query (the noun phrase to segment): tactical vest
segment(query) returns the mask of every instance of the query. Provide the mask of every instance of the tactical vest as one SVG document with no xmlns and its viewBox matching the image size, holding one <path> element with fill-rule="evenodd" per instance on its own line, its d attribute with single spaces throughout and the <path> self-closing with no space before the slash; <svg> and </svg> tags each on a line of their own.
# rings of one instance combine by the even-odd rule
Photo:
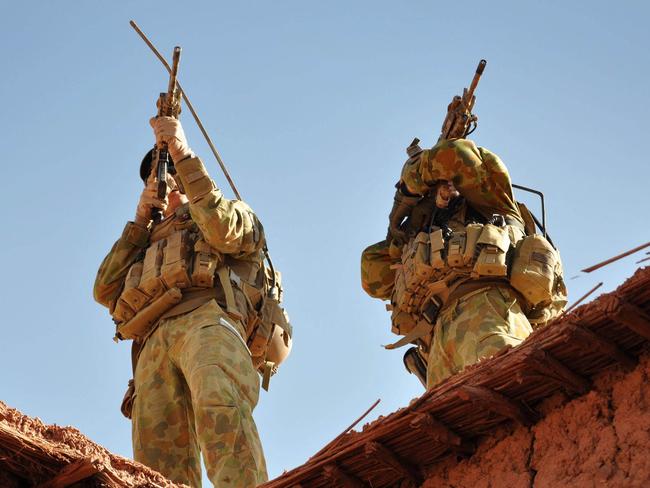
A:
<svg viewBox="0 0 650 488">
<path fill-rule="evenodd" d="M 566 296 L 559 253 L 540 235 L 527 235 L 521 225 L 512 222 L 501 225 L 474 223 L 464 224 L 464 211 L 460 211 L 460 220 L 452 219 L 445 228 L 433 226 L 418 233 L 403 248 L 400 263 L 396 265 L 395 285 L 389 307 L 392 312 L 392 332 L 406 336 L 396 343 L 386 347 L 390 349 L 411 343 L 418 339 L 424 342 L 424 348 L 428 348 L 428 338 L 440 310 L 455 300 L 470 293 L 493 286 L 510 286 L 521 295 L 523 308 L 533 325 L 546 323 L 560 313 L 566 303 Z"/>
<path fill-rule="evenodd" d="M 110 310 L 117 327 L 115 339 L 133 339 L 143 341 L 152 333 L 160 320 L 191 311 L 214 299 L 223 307 L 228 315 L 244 325 L 247 344 L 255 366 L 264 376 L 264 387 L 268 389 L 268 379 L 290 352 L 292 331 L 287 314 L 280 305 L 282 298 L 281 275 L 263 265 L 263 255 L 250 259 L 235 259 L 216 250 L 207 243 L 197 225 L 191 218 L 188 203 L 178 208 L 175 213 L 153 228 L 149 246 L 128 270 L 122 291 Z"/>
</svg>

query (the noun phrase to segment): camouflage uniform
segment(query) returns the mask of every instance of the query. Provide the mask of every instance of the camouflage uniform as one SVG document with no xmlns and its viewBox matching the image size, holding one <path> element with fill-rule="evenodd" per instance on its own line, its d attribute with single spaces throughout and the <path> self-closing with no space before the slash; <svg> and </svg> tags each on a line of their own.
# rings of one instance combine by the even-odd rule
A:
<svg viewBox="0 0 650 488">
<path fill-rule="evenodd" d="M 400 249 L 387 240 L 383 240 L 368 247 L 364 250 L 362 254 L 361 277 L 362 287 L 371 297 L 386 300 L 390 299 L 395 279 L 395 270 L 390 267 L 400 262 Z"/>
<path fill-rule="evenodd" d="M 435 323 L 429 351 L 427 371 L 427 387 L 431 387 L 467 366 L 494 354 L 507 345 L 517 345 L 531 333 L 532 329 L 521 307 L 519 295 L 505 282 L 498 286 L 490 285 L 444 303 Z M 466 202 L 452 217 L 447 224 L 452 229 L 465 226 L 465 212 L 468 208 L 481 220 L 486 221 L 494 214 L 504 215 L 510 225 L 524 227 L 523 219 L 513 195 L 510 178 L 506 167 L 496 155 L 466 139 L 440 140 L 432 149 L 423 151 L 418 159 L 407 161 L 402 170 L 400 185 L 410 194 L 424 196 L 432 191 L 439 180 L 452 181 Z M 400 262 L 400 252 L 391 241 L 383 241 L 367 247 L 362 253 L 361 266 L 362 286 L 369 295 L 382 299 L 390 299 L 394 286 L 395 272 L 389 267 Z M 423 229 L 419 222 L 416 228 L 408 229 L 411 236 Z M 423 201 L 423 205 L 433 205 L 432 201 Z"/>
<path fill-rule="evenodd" d="M 132 419 L 134 458 L 159 471 L 174 481 L 195 486 L 201 486 L 200 454 L 202 452 L 209 478 L 215 486 L 249 487 L 264 482 L 267 478 L 265 462 L 252 412 L 258 400 L 259 380 L 244 340 L 246 328 L 221 308 L 226 306 L 223 292 L 216 285 L 215 299 L 203 300 L 180 313 L 161 319 L 142 347 L 135 374 L 135 396 Z M 176 169 L 189 199 L 189 213 L 205 239 L 211 246 L 232 260 L 262 265 L 264 234 L 261 224 L 246 203 L 226 199 L 214 185 L 198 158 L 189 158 L 176 164 Z M 149 245 L 150 231 L 133 223 L 128 223 L 120 239 L 116 242 L 99 269 L 94 289 L 95 300 L 112 309 L 121 291 L 128 269 Z M 247 311 L 244 304 L 238 299 L 239 311 L 244 317 Z"/>
</svg>

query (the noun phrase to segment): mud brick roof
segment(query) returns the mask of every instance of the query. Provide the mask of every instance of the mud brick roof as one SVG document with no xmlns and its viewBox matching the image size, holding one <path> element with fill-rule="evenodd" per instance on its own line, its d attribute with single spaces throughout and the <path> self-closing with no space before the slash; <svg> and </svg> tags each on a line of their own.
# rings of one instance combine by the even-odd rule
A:
<svg viewBox="0 0 650 488">
<path fill-rule="evenodd" d="M 37 486 L 41 488 L 60 488 L 70 486 L 107 487 L 124 487 L 171 488 L 183 486 L 173 483 L 160 474 L 139 463 L 113 454 L 88 439 L 75 428 L 43 424 L 39 419 L 26 416 L 0 402 L 0 486 L 7 488 L 29 486 Z"/>
<path fill-rule="evenodd" d="M 638 356 L 650 343 L 650 266 L 639 270 L 616 290 L 578 308 L 546 327 L 537 330 L 519 347 L 508 349 L 457 374 L 421 396 L 406 407 L 366 425 L 361 432 L 353 431 L 336 440 L 302 465 L 261 486 L 268 488 L 293 487 L 373 487 L 416 486 L 422 483 L 425 469 L 451 453 L 471 454 L 474 440 L 506 422 L 512 421 L 527 425 L 535 423 L 540 415 L 534 408 L 544 399 L 561 390 L 576 396 L 591 390 L 591 377 L 616 364 L 629 368 L 635 367 Z"/>
</svg>

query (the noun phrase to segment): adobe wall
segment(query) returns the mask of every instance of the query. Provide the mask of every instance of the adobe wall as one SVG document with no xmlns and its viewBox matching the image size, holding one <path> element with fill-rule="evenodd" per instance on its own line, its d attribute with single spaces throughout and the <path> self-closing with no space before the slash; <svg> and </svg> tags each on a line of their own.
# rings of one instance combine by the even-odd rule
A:
<svg viewBox="0 0 650 488">
<path fill-rule="evenodd" d="M 505 427 L 480 440 L 476 453 L 470 459 L 460 460 L 450 458 L 432 467 L 422 488 L 446 487 L 471 488 L 504 487 L 509 488 L 536 487 L 540 488 L 555 487 L 650 487 L 650 353 L 646 353 L 633 371 L 626 373 L 620 370 L 605 372 L 594 381 L 594 389 L 585 395 L 570 401 L 560 395 L 548 399 L 539 409 L 545 417 L 532 427 Z"/>
</svg>

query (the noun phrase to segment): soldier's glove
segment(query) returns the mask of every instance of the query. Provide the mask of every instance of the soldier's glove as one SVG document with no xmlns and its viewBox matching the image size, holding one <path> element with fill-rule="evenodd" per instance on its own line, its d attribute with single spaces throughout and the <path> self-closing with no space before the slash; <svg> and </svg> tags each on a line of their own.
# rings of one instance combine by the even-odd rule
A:
<svg viewBox="0 0 650 488">
<path fill-rule="evenodd" d="M 177 163 L 189 157 L 195 156 L 189 147 L 182 127 L 179 120 L 175 118 L 162 116 L 150 119 L 150 124 L 153 129 L 157 144 L 160 145 L 163 143 L 167 144 L 169 153 L 173 161 Z"/>
<path fill-rule="evenodd" d="M 151 215 L 152 208 L 157 208 L 164 212 L 167 206 L 167 199 L 162 200 L 158 198 L 158 188 L 157 181 L 152 170 L 152 173 L 147 180 L 146 186 L 143 190 L 136 210 L 135 223 L 144 227 L 147 227 L 150 223 L 152 219 Z"/>
<path fill-rule="evenodd" d="M 395 194 L 393 206 L 389 215 L 389 225 L 387 237 L 387 240 L 393 240 L 396 244 L 401 246 L 406 243 L 408 237 L 402 226 L 404 219 L 409 216 L 413 207 L 417 204 L 421 197 L 410 195 L 406 195 L 398 188 Z"/>
<path fill-rule="evenodd" d="M 493 214 L 487 222 L 487 224 L 491 224 L 496 226 L 497 227 L 505 227 L 506 225 L 506 221 L 504 216 L 500 214 Z"/>
</svg>

